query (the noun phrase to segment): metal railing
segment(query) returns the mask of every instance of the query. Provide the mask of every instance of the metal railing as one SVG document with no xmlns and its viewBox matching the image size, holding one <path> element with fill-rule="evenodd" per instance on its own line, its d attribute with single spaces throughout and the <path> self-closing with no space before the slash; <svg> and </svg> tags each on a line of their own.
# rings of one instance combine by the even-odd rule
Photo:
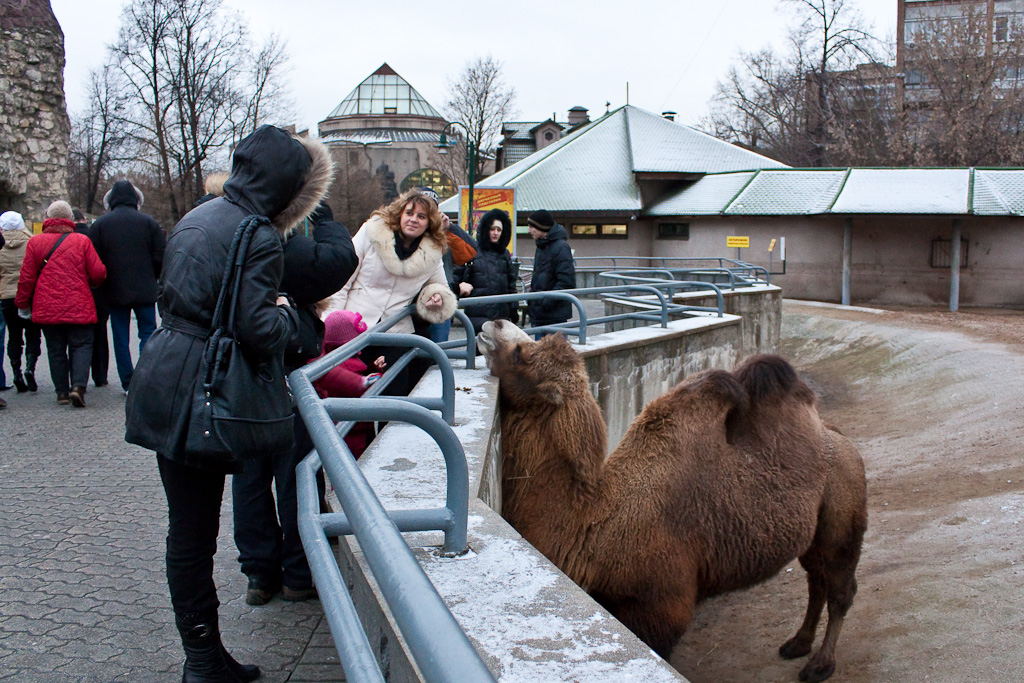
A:
<svg viewBox="0 0 1024 683">
<path fill-rule="evenodd" d="M 454 375 L 446 353 L 435 343 L 416 335 L 380 333 L 376 327 L 325 356 L 291 373 L 288 379 L 301 416 L 316 448 L 297 466 L 299 532 L 347 680 L 355 683 L 385 681 L 328 541 L 328 536 L 354 534 L 401 634 L 425 679 L 432 682 L 491 681 L 495 680 L 437 592 L 401 536 L 401 531 L 444 531 L 443 553 L 452 556 L 467 550 L 468 470 L 464 449 L 449 425 L 454 419 Z M 408 422 L 427 432 L 438 443 L 446 464 L 447 496 L 444 508 L 386 511 L 362 473 L 343 439 L 356 421 L 382 420 Z M 362 398 L 320 398 L 311 383 L 370 344 L 410 347 L 414 350 L 392 365 Z M 378 394 L 417 352 L 427 354 L 439 365 L 442 377 L 442 397 L 379 398 Z M 344 512 L 321 514 L 315 474 L 322 464 Z M 408 310 L 388 321 L 388 328 L 407 314 Z"/>
</svg>

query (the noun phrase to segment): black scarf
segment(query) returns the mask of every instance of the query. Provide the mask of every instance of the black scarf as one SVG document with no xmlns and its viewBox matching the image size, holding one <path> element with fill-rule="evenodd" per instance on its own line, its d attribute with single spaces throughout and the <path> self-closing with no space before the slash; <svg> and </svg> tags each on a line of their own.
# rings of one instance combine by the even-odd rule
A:
<svg viewBox="0 0 1024 683">
<path fill-rule="evenodd" d="M 424 236 L 422 234 L 413 241 L 411 247 L 406 248 L 403 241 L 397 232 L 395 235 L 395 250 L 396 254 L 400 260 L 405 260 L 414 254 Z"/>
</svg>

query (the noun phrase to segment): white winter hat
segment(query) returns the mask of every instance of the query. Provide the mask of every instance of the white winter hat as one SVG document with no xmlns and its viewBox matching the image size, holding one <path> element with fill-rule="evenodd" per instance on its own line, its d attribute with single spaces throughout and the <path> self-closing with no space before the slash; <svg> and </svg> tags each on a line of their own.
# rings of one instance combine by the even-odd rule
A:
<svg viewBox="0 0 1024 683">
<path fill-rule="evenodd" d="M 14 211 L 7 211 L 0 215 L 0 227 L 3 231 L 25 229 L 25 223 L 21 214 Z"/>
</svg>

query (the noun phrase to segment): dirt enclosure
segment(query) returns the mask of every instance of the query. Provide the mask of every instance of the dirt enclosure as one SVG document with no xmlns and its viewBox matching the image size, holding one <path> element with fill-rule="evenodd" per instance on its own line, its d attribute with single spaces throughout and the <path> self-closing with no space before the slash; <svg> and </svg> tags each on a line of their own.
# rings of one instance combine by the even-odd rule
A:
<svg viewBox="0 0 1024 683">
<path fill-rule="evenodd" d="M 781 353 L 791 360 L 820 394 L 822 414 L 856 442 L 865 458 L 868 477 L 869 527 L 858 572 L 859 591 L 839 640 L 834 681 L 848 683 L 874 681 L 1024 681 L 1024 359 L 1024 313 L 1001 311 L 914 311 L 860 312 L 785 302 Z M 803 569 L 795 561 L 776 578 L 752 589 L 701 603 L 691 626 L 673 652 L 671 663 L 694 683 L 737 681 L 795 681 L 807 658 L 787 661 L 777 656 L 778 647 L 798 629 L 807 602 Z"/>
</svg>

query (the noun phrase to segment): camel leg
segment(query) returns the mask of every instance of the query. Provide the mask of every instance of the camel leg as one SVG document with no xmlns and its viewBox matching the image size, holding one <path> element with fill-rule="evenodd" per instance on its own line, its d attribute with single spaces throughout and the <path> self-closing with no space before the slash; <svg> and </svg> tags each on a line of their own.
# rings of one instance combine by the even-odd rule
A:
<svg viewBox="0 0 1024 683">
<path fill-rule="evenodd" d="M 800 680 L 810 683 L 817 683 L 830 677 L 835 670 L 835 648 L 847 612 L 852 604 L 857 587 L 852 568 L 849 574 L 837 576 L 835 581 L 829 586 L 828 607 L 828 621 L 822 645 L 801 671 L 799 676 Z"/>
<path fill-rule="evenodd" d="M 792 659 L 804 656 L 811 652 L 817 627 L 822 612 L 825 606 L 828 593 L 825 575 L 816 558 L 812 559 L 805 555 L 799 559 L 807 574 L 808 592 L 808 604 L 804 620 L 796 634 L 780 647 L 779 652 L 780 656 L 786 659 Z"/>
<path fill-rule="evenodd" d="M 692 599 L 674 597 L 648 601 L 628 600 L 617 602 L 609 611 L 661 657 L 668 660 L 674 645 L 686 630 L 691 620 L 695 601 Z"/>
</svg>

